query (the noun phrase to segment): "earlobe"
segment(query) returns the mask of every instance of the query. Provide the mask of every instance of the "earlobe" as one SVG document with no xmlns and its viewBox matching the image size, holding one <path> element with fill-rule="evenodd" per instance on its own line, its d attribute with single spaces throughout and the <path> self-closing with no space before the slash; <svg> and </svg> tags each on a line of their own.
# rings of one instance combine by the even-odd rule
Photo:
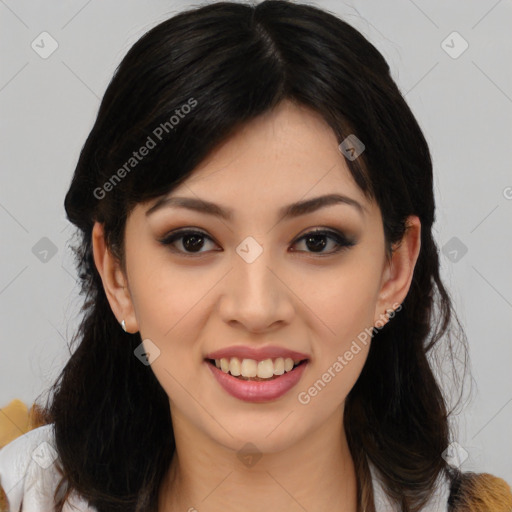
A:
<svg viewBox="0 0 512 512">
<path fill-rule="evenodd" d="M 96 267 L 101 277 L 104 289 L 111 308 L 119 323 L 125 322 L 126 331 L 132 333 L 137 332 L 138 328 L 131 297 L 128 287 L 127 279 L 122 269 L 118 258 L 114 256 L 107 246 L 104 235 L 103 225 L 99 222 L 95 222 L 92 232 L 92 246 L 94 259 Z"/>
<path fill-rule="evenodd" d="M 417 216 L 409 216 L 406 221 L 406 229 L 402 240 L 394 246 L 390 262 L 387 266 L 384 273 L 382 285 L 376 307 L 374 323 L 382 319 L 387 310 L 394 309 L 403 302 L 409 291 L 421 246 L 421 222 Z"/>
</svg>

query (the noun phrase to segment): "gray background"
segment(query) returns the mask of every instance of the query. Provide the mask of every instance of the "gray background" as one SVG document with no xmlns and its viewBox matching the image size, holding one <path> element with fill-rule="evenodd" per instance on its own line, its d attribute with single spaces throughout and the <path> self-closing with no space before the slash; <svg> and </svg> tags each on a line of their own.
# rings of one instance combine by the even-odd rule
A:
<svg viewBox="0 0 512 512">
<path fill-rule="evenodd" d="M 455 453 L 467 455 L 461 469 L 491 472 L 512 482 L 512 371 L 512 278 L 511 265 L 512 174 L 509 167 L 512 124 L 512 85 L 511 50 L 512 2 L 506 0 L 436 1 L 417 0 L 361 1 L 318 0 L 310 3 L 333 11 L 364 33 L 386 57 L 398 84 L 424 130 L 432 152 L 435 169 L 437 209 L 435 236 L 442 250 L 442 272 L 468 336 L 474 386 L 470 402 L 457 419 L 455 438 L 462 448 Z M 131 45 L 145 32 L 177 11 L 202 3 L 181 1 L 87 0 L 48 1 L 0 0 L 0 29 L 2 64 L 0 71 L 0 136 L 2 152 L 0 203 L 1 254 L 0 271 L 1 350 L 0 355 L 0 408 L 16 397 L 30 404 L 57 376 L 69 354 L 66 345 L 77 326 L 80 303 L 73 259 L 67 243 L 74 231 L 65 218 L 63 200 L 81 148 L 93 124 L 100 100 L 115 68 Z M 40 53 L 52 48 L 46 30 L 58 44 L 58 49 L 44 60 L 31 46 L 33 42 Z"/>
</svg>

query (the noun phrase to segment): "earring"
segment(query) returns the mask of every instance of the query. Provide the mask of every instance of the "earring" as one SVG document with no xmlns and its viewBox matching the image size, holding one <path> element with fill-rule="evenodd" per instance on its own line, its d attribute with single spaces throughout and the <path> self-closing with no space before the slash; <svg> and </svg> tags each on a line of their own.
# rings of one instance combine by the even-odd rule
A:
<svg viewBox="0 0 512 512">
<path fill-rule="evenodd" d="M 123 319 L 121 323 L 121 326 L 124 331 L 127 332 L 126 327 L 125 320 Z"/>
</svg>

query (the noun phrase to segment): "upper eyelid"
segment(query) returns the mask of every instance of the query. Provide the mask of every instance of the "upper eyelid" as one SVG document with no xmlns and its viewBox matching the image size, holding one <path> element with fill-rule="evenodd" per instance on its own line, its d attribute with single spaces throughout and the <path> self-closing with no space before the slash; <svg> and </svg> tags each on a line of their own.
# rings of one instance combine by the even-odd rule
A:
<svg viewBox="0 0 512 512">
<path fill-rule="evenodd" d="M 346 234 L 345 231 L 334 228 L 319 226 L 310 228 L 309 228 L 295 237 L 290 243 L 292 242 L 296 243 L 301 240 L 307 235 L 313 234 L 318 236 L 323 235 L 332 239 L 338 238 L 345 242 L 347 246 L 354 246 L 357 242 L 355 237 Z M 189 234 L 198 234 L 203 236 L 218 245 L 219 245 L 215 238 L 200 228 L 190 227 L 186 227 L 182 228 L 178 228 L 167 233 L 157 239 L 162 243 L 174 238 L 173 242 Z"/>
<path fill-rule="evenodd" d="M 177 228 L 167 232 L 160 236 L 158 240 L 164 240 L 172 236 L 176 236 L 188 234 L 193 233 L 197 233 L 205 236 L 213 240 L 216 239 L 206 231 L 201 228 L 189 227 L 185 227 L 183 228 Z M 319 226 L 306 229 L 298 235 L 295 236 L 295 239 L 306 235 L 312 233 L 317 233 L 321 234 L 323 232 L 331 233 L 334 235 L 338 235 L 343 237 L 350 238 L 350 236 L 346 234 L 345 230 L 341 230 L 337 228 Z"/>
</svg>

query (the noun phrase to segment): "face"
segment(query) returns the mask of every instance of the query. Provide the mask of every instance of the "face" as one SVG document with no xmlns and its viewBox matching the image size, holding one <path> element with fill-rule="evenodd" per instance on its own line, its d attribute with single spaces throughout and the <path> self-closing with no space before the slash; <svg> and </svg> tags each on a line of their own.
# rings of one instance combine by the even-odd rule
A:
<svg viewBox="0 0 512 512">
<path fill-rule="evenodd" d="M 126 266 L 126 297 L 116 300 L 114 291 L 108 295 L 117 318 L 125 319 L 129 332 L 139 332 L 152 359 L 151 368 L 169 397 L 173 421 L 224 446 L 236 450 L 249 441 L 265 452 L 275 452 L 293 445 L 330 421 L 342 417 L 344 400 L 363 369 L 370 345 L 368 333 L 388 309 L 400 303 L 409 288 L 410 272 L 392 272 L 386 259 L 382 219 L 378 205 L 367 200 L 350 175 L 333 131 L 316 113 L 285 101 L 273 112 L 253 121 L 211 154 L 184 183 L 163 198 L 138 205 L 128 217 L 125 234 Z M 176 202 L 176 198 L 214 203 L 206 212 Z M 310 203 L 311 199 L 339 195 L 338 201 Z M 260 375 L 257 380 L 231 376 L 235 374 Z M 414 248 L 405 260 L 416 260 Z M 307 206 L 288 208 L 292 204 L 305 202 Z M 224 210 L 225 216 L 214 214 Z"/>
</svg>

